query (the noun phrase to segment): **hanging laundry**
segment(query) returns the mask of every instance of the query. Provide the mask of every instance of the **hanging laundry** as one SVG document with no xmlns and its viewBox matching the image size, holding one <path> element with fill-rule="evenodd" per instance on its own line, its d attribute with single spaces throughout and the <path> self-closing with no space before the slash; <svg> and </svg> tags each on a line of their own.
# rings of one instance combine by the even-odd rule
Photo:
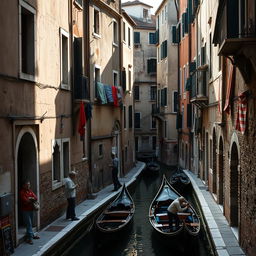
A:
<svg viewBox="0 0 256 256">
<path fill-rule="evenodd" d="M 113 86 L 112 87 L 112 93 L 114 102 L 114 106 L 118 106 L 117 107 L 119 106 L 118 101 L 117 91 L 117 87 Z"/>
<path fill-rule="evenodd" d="M 118 99 L 122 99 L 123 97 L 123 92 L 122 87 L 118 86 L 117 88 L 118 92 L 117 97 L 118 95 Z"/>
<path fill-rule="evenodd" d="M 102 83 L 98 82 L 96 83 L 97 93 L 97 97 L 101 102 L 101 104 L 107 104 L 107 100 L 104 88 L 104 85 Z"/>
<path fill-rule="evenodd" d="M 92 117 L 92 107 L 91 103 L 88 103 L 85 108 L 86 115 L 86 119 L 87 121 L 91 119 Z"/>
<path fill-rule="evenodd" d="M 111 86 L 107 85 L 104 85 L 105 92 L 108 102 L 113 103 L 114 101 L 112 93 L 112 89 Z"/>
<path fill-rule="evenodd" d="M 243 135 L 244 134 L 246 129 L 246 125 L 247 107 L 247 99 L 246 92 L 244 92 L 240 94 L 238 100 L 238 107 L 236 123 L 236 130 L 240 131 Z"/>
<path fill-rule="evenodd" d="M 82 141 L 85 135 L 85 132 L 86 118 L 84 106 L 84 104 L 82 101 L 80 104 L 79 122 L 79 124 L 78 131 L 80 135 Z"/>
</svg>

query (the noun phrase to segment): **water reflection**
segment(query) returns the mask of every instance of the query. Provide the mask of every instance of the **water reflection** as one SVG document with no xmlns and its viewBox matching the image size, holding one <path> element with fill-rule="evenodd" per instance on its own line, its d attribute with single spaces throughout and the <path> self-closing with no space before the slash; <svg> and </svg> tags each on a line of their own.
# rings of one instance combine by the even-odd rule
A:
<svg viewBox="0 0 256 256">
<path fill-rule="evenodd" d="M 132 197 L 133 197 L 136 208 L 133 221 L 127 230 L 121 233 L 114 235 L 110 235 L 102 234 L 94 230 L 83 238 L 67 255 L 86 256 L 149 256 L 156 256 L 154 255 L 169 256 L 200 256 L 209 255 L 203 243 L 201 235 L 198 237 L 191 237 L 185 236 L 179 239 L 164 237 L 157 233 L 151 226 L 148 219 L 148 210 L 151 203 L 160 186 L 162 178 L 162 174 L 165 174 L 168 179 L 174 170 L 165 166 L 162 166 L 160 174 L 157 176 L 142 176 L 138 181 L 133 191 L 130 191 Z"/>
</svg>

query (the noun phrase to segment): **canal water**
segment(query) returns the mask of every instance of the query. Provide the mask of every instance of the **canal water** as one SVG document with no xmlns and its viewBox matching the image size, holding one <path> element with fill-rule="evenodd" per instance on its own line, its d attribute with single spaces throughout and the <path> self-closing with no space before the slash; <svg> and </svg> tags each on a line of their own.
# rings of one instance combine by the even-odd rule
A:
<svg viewBox="0 0 256 256">
<path fill-rule="evenodd" d="M 209 247 L 207 244 L 203 229 L 200 233 L 198 237 L 183 237 L 178 240 L 174 238 L 164 238 L 153 229 L 148 220 L 148 211 L 151 203 L 160 186 L 163 174 L 165 174 L 168 179 L 174 171 L 172 168 L 162 165 L 160 173 L 156 176 L 141 175 L 134 186 L 134 188 L 129 189 L 131 196 L 133 197 L 136 208 L 134 218 L 128 230 L 126 230 L 116 236 L 103 235 L 93 228 L 89 234 L 81 235 L 81 239 L 75 243 L 74 247 L 67 251 L 64 255 L 77 256 L 153 256 L 157 255 L 162 256 L 210 256 L 211 254 Z M 193 202 L 191 195 L 185 195 L 187 199 Z M 195 204 L 194 207 L 196 209 Z"/>
</svg>

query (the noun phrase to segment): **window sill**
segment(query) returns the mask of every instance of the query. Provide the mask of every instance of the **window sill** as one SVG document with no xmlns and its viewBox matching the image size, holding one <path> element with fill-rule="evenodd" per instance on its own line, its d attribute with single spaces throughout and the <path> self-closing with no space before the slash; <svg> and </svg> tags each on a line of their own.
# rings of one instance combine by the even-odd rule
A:
<svg viewBox="0 0 256 256">
<path fill-rule="evenodd" d="M 55 190 L 61 187 L 62 187 L 63 183 L 62 182 L 52 181 L 52 190 Z"/>
<path fill-rule="evenodd" d="M 101 35 L 97 34 L 98 33 L 93 32 L 93 37 L 97 39 L 101 39 Z"/>
<path fill-rule="evenodd" d="M 21 72 L 20 71 L 19 77 L 20 79 L 27 80 L 32 82 L 36 82 L 35 76 L 33 75 L 28 74 Z"/>
</svg>

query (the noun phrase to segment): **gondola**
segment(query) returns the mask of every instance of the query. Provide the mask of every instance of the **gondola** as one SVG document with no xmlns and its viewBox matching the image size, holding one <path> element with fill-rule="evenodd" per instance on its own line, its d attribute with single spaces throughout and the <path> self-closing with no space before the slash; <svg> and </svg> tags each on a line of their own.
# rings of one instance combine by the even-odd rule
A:
<svg viewBox="0 0 256 256">
<path fill-rule="evenodd" d="M 158 232 L 166 236 L 177 236 L 184 231 L 193 236 L 195 236 L 199 233 L 200 229 L 200 221 L 198 216 L 196 212 L 192 206 L 190 207 L 191 213 L 179 213 L 178 216 L 180 220 L 180 223 L 178 227 L 173 224 L 170 228 L 169 221 L 167 211 L 168 206 L 176 199 L 181 196 L 170 184 L 167 180 L 165 176 L 163 176 L 162 183 L 155 197 L 150 206 L 149 211 L 149 220 L 154 229 Z"/>
<path fill-rule="evenodd" d="M 146 166 L 146 172 L 150 174 L 158 174 L 160 170 L 160 166 L 157 162 L 153 161 L 151 161 L 147 163 Z"/>
<path fill-rule="evenodd" d="M 188 176 L 182 171 L 178 171 L 172 175 L 170 179 L 170 183 L 175 189 L 181 193 L 187 192 L 188 189 L 191 188 L 191 182 Z"/>
<path fill-rule="evenodd" d="M 121 230 L 125 228 L 131 221 L 133 217 L 135 210 L 135 206 L 133 200 L 126 187 L 124 183 L 121 191 L 117 196 L 115 200 L 109 204 L 105 210 L 99 216 L 96 221 L 96 227 L 97 227 L 99 231 L 106 233 L 113 233 Z"/>
</svg>

